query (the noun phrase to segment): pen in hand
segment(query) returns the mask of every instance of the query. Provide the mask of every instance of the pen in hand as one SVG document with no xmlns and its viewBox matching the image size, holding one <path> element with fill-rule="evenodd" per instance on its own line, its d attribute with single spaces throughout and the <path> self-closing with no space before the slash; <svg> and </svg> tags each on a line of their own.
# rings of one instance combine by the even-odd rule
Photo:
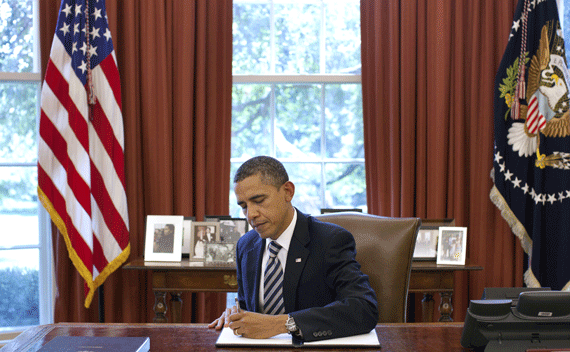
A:
<svg viewBox="0 0 570 352">
<path fill-rule="evenodd" d="M 235 297 L 235 306 L 236 304 L 237 313 L 241 313 L 241 310 L 239 301 L 237 297 Z"/>
</svg>

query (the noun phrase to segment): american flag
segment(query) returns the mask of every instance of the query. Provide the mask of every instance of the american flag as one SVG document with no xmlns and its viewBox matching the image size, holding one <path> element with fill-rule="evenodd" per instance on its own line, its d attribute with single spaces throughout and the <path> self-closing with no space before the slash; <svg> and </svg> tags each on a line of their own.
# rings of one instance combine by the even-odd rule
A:
<svg viewBox="0 0 570 352">
<path fill-rule="evenodd" d="M 40 133 L 38 157 L 38 196 L 64 238 L 70 259 L 85 281 L 85 308 L 89 307 L 96 289 L 128 258 L 130 251 L 127 205 L 124 170 L 124 142 L 120 82 L 116 59 L 107 19 L 104 0 L 63 0 L 61 5 L 42 90 L 41 101 Z"/>
</svg>

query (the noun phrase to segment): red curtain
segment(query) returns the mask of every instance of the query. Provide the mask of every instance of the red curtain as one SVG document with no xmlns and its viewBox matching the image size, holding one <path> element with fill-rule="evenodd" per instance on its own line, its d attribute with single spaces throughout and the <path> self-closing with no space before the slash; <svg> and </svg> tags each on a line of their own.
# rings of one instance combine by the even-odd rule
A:
<svg viewBox="0 0 570 352">
<path fill-rule="evenodd" d="M 362 68 L 363 106 L 368 209 L 370 213 L 387 216 L 415 216 L 423 218 L 454 218 L 457 226 L 468 226 L 467 258 L 470 262 L 485 267 L 481 272 L 455 274 L 456 290 L 453 297 L 454 320 L 463 321 L 469 299 L 479 299 L 485 287 L 519 287 L 523 285 L 523 253 L 520 245 L 490 200 L 493 141 L 493 98 L 494 78 L 507 43 L 517 0 L 498 1 L 494 0 L 361 0 Z"/>
<path fill-rule="evenodd" d="M 174 215 L 195 216 L 199 221 L 207 214 L 227 214 L 229 210 L 231 120 L 232 0 L 198 0 L 188 1 L 166 0 L 141 1 L 135 0 L 106 0 L 107 13 L 121 76 L 125 145 L 125 163 L 131 249 L 131 260 L 144 254 L 144 235 L 146 215 Z M 152 322 L 154 299 L 151 290 L 150 275 L 138 272 L 119 269 L 104 282 L 104 310 L 106 322 Z M 97 294 L 89 310 L 84 308 L 83 281 L 69 260 L 62 238 L 54 228 L 54 248 L 57 291 L 56 298 L 55 321 L 89 322 L 98 320 Z M 213 293 L 183 294 L 183 321 L 208 322 L 219 316 L 226 304 L 225 294 Z M 42 67 L 45 72 L 61 0 L 41 0 L 40 5 L 40 22 Z"/>
<path fill-rule="evenodd" d="M 390 0 L 361 0 L 362 38 L 362 76 L 368 207 L 370 213 L 388 216 L 417 216 L 423 218 L 455 218 L 457 226 L 468 226 L 468 261 L 485 267 L 481 273 L 457 274 L 453 318 L 463 320 L 468 300 L 480 297 L 485 286 L 522 286 L 522 251 L 518 242 L 489 199 L 493 138 L 493 82 L 511 27 L 516 0 Z M 144 225 L 146 215 L 178 214 L 200 218 L 207 214 L 228 213 L 231 110 L 232 5 L 230 0 L 169 1 L 107 0 L 107 10 L 121 77 L 125 139 L 125 162 L 131 238 L 131 258 L 141 257 L 144 250 Z M 104 282 L 106 322 L 148 322 L 152 320 L 153 300 L 149 275 L 119 269 Z M 60 236 L 54 229 L 57 290 L 55 321 L 94 321 L 98 320 L 96 296 L 90 309 L 83 308 L 83 282 L 69 260 Z M 225 304 L 224 294 L 184 294 L 183 321 L 206 322 L 218 316 Z M 40 5 L 40 22 L 42 66 L 45 70 L 61 0 L 41 0 Z"/>
</svg>

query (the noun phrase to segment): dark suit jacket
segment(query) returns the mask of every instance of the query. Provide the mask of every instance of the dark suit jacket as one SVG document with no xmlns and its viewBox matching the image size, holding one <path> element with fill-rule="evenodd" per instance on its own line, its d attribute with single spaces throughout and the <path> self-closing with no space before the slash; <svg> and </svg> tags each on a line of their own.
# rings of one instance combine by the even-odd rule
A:
<svg viewBox="0 0 570 352">
<path fill-rule="evenodd" d="M 377 298 L 367 278 L 360 270 L 360 265 L 355 259 L 356 252 L 354 238 L 348 231 L 334 224 L 325 223 L 297 211 L 297 220 L 287 257 L 283 290 L 286 313 L 292 316 L 303 335 L 303 340 L 309 341 L 348 336 L 370 332 L 378 322 Z M 238 295 L 241 307 L 249 311 L 261 312 L 258 302 L 262 256 L 265 248 L 265 240 L 261 239 L 256 231 L 252 230 L 239 239 L 237 246 L 237 265 Z"/>
</svg>

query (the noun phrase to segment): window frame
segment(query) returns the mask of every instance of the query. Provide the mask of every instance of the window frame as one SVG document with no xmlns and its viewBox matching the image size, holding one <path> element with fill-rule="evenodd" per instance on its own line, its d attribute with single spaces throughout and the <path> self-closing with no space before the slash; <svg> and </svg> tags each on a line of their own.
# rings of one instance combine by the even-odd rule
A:
<svg viewBox="0 0 570 352">
<path fill-rule="evenodd" d="M 38 248 L 39 252 L 38 285 L 39 293 L 39 325 L 49 324 L 54 322 L 54 302 L 55 294 L 52 241 L 51 218 L 38 199 L 37 204 L 38 230 L 39 240 L 37 245 L 25 245 L 1 248 L 0 251 L 20 249 L 33 249 Z M 39 130 L 40 104 L 42 78 L 40 70 L 39 29 L 39 0 L 33 0 L 32 6 L 33 10 L 34 42 L 33 48 L 34 54 L 34 72 L 0 72 L 0 83 L 38 83 L 37 93 L 36 120 L 36 130 Z M 0 327 L 0 347 L 7 343 L 30 326 L 18 326 L 16 327 Z M 13 167 L 33 167 L 37 169 L 37 161 L 32 162 L 4 162 L 0 163 L 0 168 Z"/>
<path fill-rule="evenodd" d="M 303 3 L 321 4 L 320 11 L 321 19 L 319 37 L 319 74 L 275 74 L 276 57 L 275 26 L 275 17 L 274 4 L 297 3 L 296 1 L 268 0 L 270 8 L 269 14 L 270 26 L 269 47 L 270 53 L 269 74 L 232 74 L 233 85 L 250 84 L 257 84 L 268 85 L 271 91 L 270 102 L 271 107 L 270 114 L 271 137 L 270 156 L 276 157 L 275 132 L 276 127 L 275 104 L 276 99 L 274 93 L 276 84 L 310 84 L 321 85 L 321 106 L 320 127 L 321 152 L 318 156 L 301 160 L 284 158 L 278 158 L 285 165 L 294 163 L 299 164 L 304 163 L 319 164 L 321 172 L 319 181 L 321 185 L 319 192 L 321 208 L 326 208 L 326 172 L 325 165 L 330 164 L 358 164 L 364 166 L 364 158 L 346 158 L 342 159 L 332 158 L 327 158 L 324 144 L 326 140 L 325 129 L 326 124 L 324 94 L 327 84 L 356 84 L 361 86 L 361 73 L 355 74 L 331 74 L 325 73 L 326 67 L 326 21 L 325 0 L 304 1 Z M 237 165 L 245 162 L 247 158 L 231 157 L 231 165 Z M 246 1 L 238 1 L 239 4 L 248 3 L 258 3 L 258 1 Z"/>
</svg>

